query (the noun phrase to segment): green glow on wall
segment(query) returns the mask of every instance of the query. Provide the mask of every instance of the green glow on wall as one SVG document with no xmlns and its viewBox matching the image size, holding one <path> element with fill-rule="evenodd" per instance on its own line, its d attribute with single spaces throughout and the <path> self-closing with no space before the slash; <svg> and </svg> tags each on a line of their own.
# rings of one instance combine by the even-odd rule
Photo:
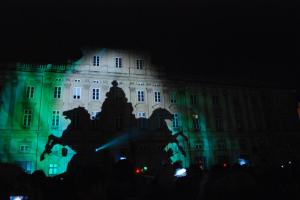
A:
<svg viewBox="0 0 300 200">
<path fill-rule="evenodd" d="M 186 151 L 187 155 L 185 156 L 180 152 L 175 144 L 169 144 L 164 150 L 172 149 L 174 153 L 171 159 L 173 163 L 177 162 L 181 162 L 184 167 L 189 167 L 194 160 L 195 162 L 195 157 L 199 157 L 203 160 L 205 167 L 210 167 L 214 162 L 214 153 L 213 149 L 214 147 L 213 143 L 214 137 L 209 131 L 207 127 L 207 120 L 204 114 L 204 111 L 200 109 L 198 105 L 189 105 L 189 99 L 185 92 L 178 94 L 178 98 L 176 104 L 178 111 L 174 111 L 179 113 L 179 125 L 178 129 L 173 129 L 170 121 L 168 124 L 169 129 L 175 134 L 179 131 L 182 131 L 188 138 L 188 143 L 181 137 L 179 141 L 181 146 L 183 146 Z M 200 120 L 199 126 L 199 130 L 191 130 L 192 124 L 191 117 L 195 114 L 197 114 Z M 202 150 L 195 151 L 194 148 L 199 142 L 203 146 Z M 199 99 L 199 104 L 204 104 L 203 99 Z"/>
<path fill-rule="evenodd" d="M 48 175 L 49 165 L 53 163 L 58 164 L 58 172 L 61 173 L 65 171 L 68 163 L 75 153 L 71 148 L 67 147 L 68 151 L 68 155 L 64 158 L 61 154 L 61 146 L 56 144 L 52 154 L 48 155 L 44 162 L 40 162 L 39 158 L 44 149 L 48 135 L 52 134 L 59 137 L 70 122 L 62 117 L 60 117 L 60 127 L 56 130 L 50 127 L 52 115 L 51 114 L 53 110 L 57 110 L 64 111 L 62 106 L 58 106 L 56 102 L 53 99 L 53 89 L 55 84 L 48 87 L 49 82 L 44 82 L 49 79 L 54 81 L 58 78 L 64 80 L 72 73 L 80 63 L 80 59 L 79 61 L 73 63 L 69 70 L 62 74 L 42 71 L 40 72 L 17 72 L 11 76 L 17 79 L 23 79 L 15 84 L 11 81 L 6 84 L 1 94 L 3 104 L 1 106 L 1 115 L 3 127 L 12 127 L 8 131 L 11 135 L 18 136 L 9 143 L 9 137 L 4 141 L 2 142 L 3 162 L 18 161 L 32 161 L 32 170 L 41 169 Z M 180 152 L 175 144 L 169 144 L 166 149 L 171 148 L 173 151 L 172 162 L 181 161 L 184 167 L 188 167 L 190 164 L 189 146 L 194 144 L 189 144 L 179 136 L 178 139 L 186 152 L 186 157 Z M 22 127 L 24 108 L 33 110 L 33 115 L 32 124 L 30 129 L 25 129 Z M 26 87 L 30 85 L 35 86 L 34 97 L 33 99 L 28 99 L 24 101 L 24 98 Z M 30 153 L 20 153 L 18 149 L 21 143 L 17 142 L 22 140 L 25 144 L 30 143 L 31 148 Z M 184 134 L 188 136 L 188 122 L 186 118 L 182 116 L 180 119 L 180 127 Z M 204 149 L 210 149 L 209 141 L 206 134 L 200 136 L 204 142 Z M 170 129 L 174 135 L 178 130 L 173 130 L 170 124 L 172 122 L 168 122 Z M 209 151 L 205 151 L 205 156 L 210 159 L 210 155 Z M 182 98 L 181 103 L 177 106 L 183 106 L 184 97 L 180 97 Z M 39 83 L 31 83 L 30 81 L 38 79 Z M 205 123 L 201 121 L 202 125 L 201 125 L 205 130 Z M 63 81 L 57 85 L 63 86 L 64 82 Z M 16 102 L 14 105 L 10 105 L 10 102 Z M 48 69 L 52 67 L 52 65 L 47 65 Z M 5 132 L 4 129 L 0 130 Z"/>
<path fill-rule="evenodd" d="M 59 136 L 63 133 L 62 132 L 67 126 L 69 122 L 60 116 L 60 126 L 58 130 L 51 130 L 49 126 L 53 109 L 57 109 L 63 111 L 61 106 L 55 106 L 51 93 L 53 96 L 53 87 L 46 87 L 44 84 L 45 79 L 50 78 L 54 80 L 57 78 L 64 78 L 63 75 L 67 76 L 69 72 L 64 73 L 66 74 L 59 74 L 50 72 L 46 72 L 45 68 L 51 69 L 52 65 L 38 66 L 40 65 L 26 65 L 38 70 L 35 72 L 31 71 L 27 72 L 20 71 L 12 72 L 8 72 L 9 79 L 3 85 L 1 93 L 1 115 L 1 122 L 0 133 L 2 137 L 0 141 L 0 156 L 1 162 L 12 162 L 17 163 L 21 161 L 30 161 L 31 163 L 29 167 L 31 172 L 37 169 L 42 169 L 47 175 L 48 173 L 50 163 L 55 163 L 58 167 L 57 171 L 60 173 L 65 171 L 68 163 L 74 154 L 74 153 L 71 149 L 67 147 L 69 151 L 68 156 L 64 157 L 61 156 L 61 147 L 57 146 L 45 162 L 40 162 L 39 158 L 50 133 Z M 23 128 L 24 109 L 32 110 L 32 118 L 30 128 Z M 33 98 L 26 98 L 26 86 L 34 86 Z M 20 145 L 28 145 L 30 149 L 23 152 L 21 152 Z M 17 65 L 26 68 L 26 66 Z"/>
<path fill-rule="evenodd" d="M 3 162 L 7 162 L 25 160 L 32 161 L 32 169 L 42 169 L 47 175 L 49 171 L 49 165 L 53 163 L 58 164 L 58 173 L 62 173 L 66 171 L 67 165 L 75 153 L 71 148 L 67 147 L 68 153 L 66 157 L 62 157 L 61 150 L 62 146 L 56 145 L 52 154 L 48 155 L 43 162 L 39 161 L 40 156 L 43 151 L 49 135 L 52 134 L 59 137 L 70 122 L 62 117 L 62 113 L 65 107 L 57 101 L 53 99 L 54 85 L 62 86 L 62 95 L 65 81 L 68 77 L 76 73 L 77 67 L 81 65 L 82 59 L 80 59 L 70 65 L 64 73 L 51 72 L 51 68 L 55 67 L 54 65 L 34 66 L 37 70 L 36 72 L 23 72 L 19 71 L 10 75 L 10 80 L 5 83 L 1 92 L 1 129 L 1 133 L 4 137 L 0 141 L 0 158 Z M 168 126 L 173 135 L 181 131 L 190 139 L 186 142 L 182 136 L 177 136 L 180 144 L 186 152 L 186 157 L 182 154 L 174 143 L 169 143 L 164 150 L 173 149 L 173 155 L 171 159 L 173 163 L 178 161 L 182 163 L 183 167 L 190 167 L 192 159 L 196 156 L 202 156 L 206 158 L 206 165 L 209 166 L 214 162 L 214 135 L 208 131 L 205 112 L 196 106 L 187 106 L 187 97 L 185 93 L 181 93 L 178 97 L 176 104 L 180 118 L 179 129 L 172 128 L 172 121 L 167 121 Z M 32 127 L 29 130 L 22 127 L 24 108 L 30 109 L 40 114 L 34 116 Z M 52 110 L 60 110 L 60 125 L 58 129 L 51 129 Z M 191 116 L 196 113 L 199 116 L 201 131 L 191 131 Z M 35 90 L 34 99 L 24 101 L 25 90 L 28 85 L 35 85 Z M 29 143 L 32 149 L 27 153 L 21 153 L 18 149 L 21 143 Z M 197 152 L 191 151 L 198 141 L 202 142 L 203 148 L 202 152 Z M 55 83 L 56 79 L 61 79 L 61 82 Z M 104 54 L 105 50 L 99 53 Z M 205 102 L 198 102 L 203 105 Z M 11 136 L 18 136 L 15 139 Z M 15 83 L 14 84 L 14 80 L 19 80 Z M 187 111 L 184 109 L 188 107 Z"/>
</svg>

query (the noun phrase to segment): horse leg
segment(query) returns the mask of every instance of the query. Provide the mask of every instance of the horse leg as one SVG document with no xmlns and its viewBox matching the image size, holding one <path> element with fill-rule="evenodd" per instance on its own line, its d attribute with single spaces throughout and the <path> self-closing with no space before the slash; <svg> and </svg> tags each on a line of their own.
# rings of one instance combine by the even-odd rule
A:
<svg viewBox="0 0 300 200">
<path fill-rule="evenodd" d="M 188 141 L 188 137 L 185 135 L 184 135 L 183 131 L 179 131 L 181 132 L 178 132 L 172 136 L 175 138 L 177 138 L 179 135 L 183 137 L 186 141 Z M 176 139 L 176 140 L 177 140 L 178 139 Z"/>
<path fill-rule="evenodd" d="M 181 132 L 178 132 L 173 135 L 172 136 L 172 142 L 176 144 L 181 153 L 185 156 L 186 156 L 186 153 L 181 145 L 180 145 L 178 140 L 177 139 L 177 138 L 179 135 L 183 137 L 185 140 L 186 141 L 188 141 L 188 137 L 184 135 L 183 131 L 179 131 Z"/>
<path fill-rule="evenodd" d="M 179 143 L 176 137 L 174 137 L 172 142 L 176 144 L 181 153 L 186 157 L 186 153 L 183 148 Z"/>
<path fill-rule="evenodd" d="M 184 141 L 188 141 L 188 137 L 185 135 L 184 134 L 182 131 L 178 133 L 180 134 L 178 135 L 180 135 L 186 140 Z"/>
<path fill-rule="evenodd" d="M 50 154 L 52 151 L 51 150 L 55 144 L 56 145 L 58 142 L 59 138 L 53 135 L 49 135 L 47 143 L 46 142 L 45 148 L 43 152 L 40 157 L 41 162 L 43 159 L 44 161 L 45 155 L 46 154 Z"/>
</svg>

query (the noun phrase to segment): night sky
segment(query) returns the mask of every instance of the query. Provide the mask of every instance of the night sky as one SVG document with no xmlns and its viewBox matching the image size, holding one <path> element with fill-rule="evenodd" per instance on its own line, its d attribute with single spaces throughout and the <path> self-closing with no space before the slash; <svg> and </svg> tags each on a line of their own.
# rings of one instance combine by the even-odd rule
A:
<svg viewBox="0 0 300 200">
<path fill-rule="evenodd" d="M 203 75 L 236 79 L 243 79 L 269 81 L 278 84 L 300 88 L 300 82 L 297 78 L 300 71 L 299 66 L 298 36 L 296 30 L 299 17 L 296 13 L 297 7 L 285 1 L 252 1 L 240 3 L 236 1 L 207 1 L 178 0 L 171 3 L 163 3 L 157 0 L 135 1 L 94 1 L 90 0 L 82 1 L 61 1 L 57 4 L 47 0 L 42 3 L 38 1 L 30 0 L 23 4 L 15 0 L 10 3 L 2 3 L 0 10 L 1 39 L 0 37 L 1 62 L 14 61 L 54 63 L 62 63 L 68 60 L 74 60 L 80 57 L 80 48 L 86 46 L 93 46 L 145 50 L 152 54 L 154 63 L 165 66 L 173 72 L 197 73 Z"/>
</svg>

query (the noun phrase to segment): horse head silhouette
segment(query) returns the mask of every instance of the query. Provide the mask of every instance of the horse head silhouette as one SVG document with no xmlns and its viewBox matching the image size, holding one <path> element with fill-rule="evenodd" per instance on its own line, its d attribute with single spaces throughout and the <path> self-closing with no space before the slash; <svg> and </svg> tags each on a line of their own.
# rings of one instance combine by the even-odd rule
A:
<svg viewBox="0 0 300 200">
<path fill-rule="evenodd" d="M 173 118 L 173 114 L 171 112 L 164 108 L 158 108 L 154 110 L 150 117 L 150 119 L 152 118 L 159 117 L 163 119 L 167 119 L 172 120 Z"/>
<path fill-rule="evenodd" d="M 148 120 L 148 124 L 149 129 L 163 129 L 168 130 L 168 128 L 167 124 L 165 120 L 173 120 L 173 114 L 168 111 L 167 109 L 163 108 L 158 108 L 154 110 Z"/>
<path fill-rule="evenodd" d="M 157 108 L 156 111 L 155 109 L 149 119 L 149 122 L 153 124 L 158 121 L 159 123 L 159 127 L 160 131 L 159 132 L 161 135 L 162 133 L 165 140 L 165 142 L 164 146 L 168 145 L 166 144 L 174 143 L 176 144 L 180 152 L 185 156 L 186 156 L 186 153 L 177 138 L 180 136 L 186 141 L 188 141 L 188 137 L 184 135 L 185 134 L 181 131 L 174 133 L 170 130 L 169 129 L 165 120 L 174 120 L 174 117 L 172 113 L 166 109 L 164 108 Z"/>
<path fill-rule="evenodd" d="M 68 127 L 75 128 L 87 128 L 87 130 L 90 122 L 91 122 L 90 115 L 87 110 L 83 107 L 80 107 L 80 106 L 76 108 L 71 109 L 73 110 L 68 110 L 63 112 L 63 116 L 67 119 L 71 120 L 71 122 Z M 64 131 L 63 136 L 65 133 Z"/>
</svg>

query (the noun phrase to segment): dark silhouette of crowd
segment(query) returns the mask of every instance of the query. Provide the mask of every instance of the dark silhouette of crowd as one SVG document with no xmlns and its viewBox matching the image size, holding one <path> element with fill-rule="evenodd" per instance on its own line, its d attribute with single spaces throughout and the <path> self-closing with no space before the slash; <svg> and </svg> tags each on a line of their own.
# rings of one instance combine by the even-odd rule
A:
<svg viewBox="0 0 300 200">
<path fill-rule="evenodd" d="M 107 200 L 124 199 L 128 200 L 139 199 L 188 199 L 199 200 L 203 199 L 207 200 L 232 199 L 298 199 L 300 191 L 299 174 L 299 166 L 294 160 L 291 165 L 283 168 L 279 167 L 271 167 L 239 166 L 238 164 L 225 167 L 222 165 L 216 165 L 208 170 L 203 170 L 196 166 L 190 166 L 185 177 L 174 177 L 174 165 L 167 164 L 163 165 L 159 171 L 153 176 L 149 176 L 135 173 L 133 164 L 128 160 L 121 160 L 114 164 L 110 174 L 97 173 L 97 170 L 92 168 L 87 172 L 78 171 L 78 176 L 65 174 L 52 177 L 47 177 L 43 171 L 38 170 L 31 174 L 24 173 L 21 168 L 11 164 L 1 164 L 0 177 L 0 199 L 9 199 L 10 196 L 17 196 L 22 195 L 34 200 L 67 199 L 73 200 L 90 199 L 102 199 Z"/>
<path fill-rule="evenodd" d="M 221 164 L 213 166 L 209 169 L 205 169 L 201 166 L 196 164 L 189 167 L 185 176 L 175 176 L 176 170 L 182 168 L 180 161 L 172 163 L 171 158 L 173 154 L 172 148 L 165 152 L 165 147 L 170 143 L 175 143 L 184 157 L 186 153 L 176 137 L 182 136 L 185 140 L 189 140 L 181 131 L 173 135 L 165 123 L 165 119 L 172 119 L 172 114 L 163 109 L 156 109 L 148 119 L 136 119 L 132 113 L 134 108 L 128 103 L 124 93 L 115 80 L 114 81 L 100 112 L 92 121 L 87 111 L 81 107 L 64 112 L 65 117 L 72 121 L 60 138 L 50 134 L 40 161 L 47 159 L 47 155 L 51 154 L 51 149 L 56 145 L 68 146 L 76 152 L 69 163 L 66 172 L 52 177 L 47 177 L 43 171 L 39 170 L 35 171 L 31 174 L 26 174 L 21 168 L 16 165 L 4 163 L 0 163 L 0 200 L 9 199 L 14 196 L 25 196 L 33 200 L 67 199 L 74 200 L 92 199 L 115 200 L 185 199 L 196 200 L 249 199 L 272 199 L 276 198 L 287 199 L 296 199 L 300 197 L 299 167 L 296 160 L 290 160 L 283 166 L 272 165 L 258 166 L 247 164 L 242 166 L 236 163 L 225 165 Z M 144 154 L 137 150 L 140 144 L 154 144 L 159 142 L 161 146 L 155 152 Z M 136 171 L 136 166 L 141 162 L 153 163 L 148 171 Z M 113 146 L 106 145 L 114 141 Z M 154 125 L 160 120 L 158 127 Z M 125 159 L 119 159 L 122 154 Z"/>
</svg>

